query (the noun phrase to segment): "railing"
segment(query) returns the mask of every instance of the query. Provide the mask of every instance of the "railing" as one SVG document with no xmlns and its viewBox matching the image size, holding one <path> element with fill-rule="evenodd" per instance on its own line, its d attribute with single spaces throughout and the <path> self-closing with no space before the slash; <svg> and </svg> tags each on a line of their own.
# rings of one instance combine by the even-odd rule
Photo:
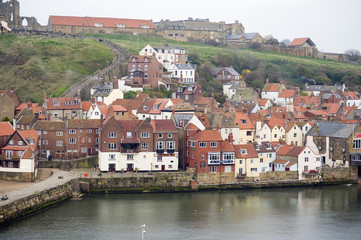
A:
<svg viewBox="0 0 361 240">
<path fill-rule="evenodd" d="M 164 153 L 164 149 L 158 149 L 157 148 L 156 153 L 160 154 Z"/>
<path fill-rule="evenodd" d="M 167 149 L 167 153 L 170 153 L 171 154 L 175 152 L 175 150 L 173 149 Z"/>
<path fill-rule="evenodd" d="M 208 164 L 220 164 L 221 161 L 219 160 L 208 160 Z"/>
</svg>

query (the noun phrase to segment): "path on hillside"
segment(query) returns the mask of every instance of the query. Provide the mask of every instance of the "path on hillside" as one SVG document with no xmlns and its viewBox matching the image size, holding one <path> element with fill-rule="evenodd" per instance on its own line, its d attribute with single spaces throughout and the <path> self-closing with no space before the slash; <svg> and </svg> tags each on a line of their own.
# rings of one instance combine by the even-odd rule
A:
<svg viewBox="0 0 361 240">
<path fill-rule="evenodd" d="M 124 64 L 130 57 L 129 53 L 117 45 L 110 41 L 103 39 L 98 39 L 90 38 L 100 42 L 111 50 L 115 55 L 115 57 L 110 65 L 105 68 L 98 71 L 67 89 L 60 97 L 73 97 L 77 95 L 79 89 L 81 89 L 82 100 L 90 100 L 90 89 L 99 83 L 99 79 L 101 78 L 108 82 L 113 80 L 114 76 L 121 78 L 126 72 L 126 67 Z"/>
</svg>

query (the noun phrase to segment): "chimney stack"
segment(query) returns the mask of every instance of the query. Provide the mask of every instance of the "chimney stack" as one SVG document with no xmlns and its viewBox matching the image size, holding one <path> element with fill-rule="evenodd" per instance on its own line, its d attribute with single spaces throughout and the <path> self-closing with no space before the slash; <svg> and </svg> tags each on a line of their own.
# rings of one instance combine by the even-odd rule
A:
<svg viewBox="0 0 361 240">
<path fill-rule="evenodd" d="M 32 107 L 32 103 L 30 99 L 29 99 L 27 103 L 27 106 L 30 110 Z"/>
<path fill-rule="evenodd" d="M 113 89 L 118 89 L 119 88 L 118 81 L 117 77 L 115 76 L 114 75 L 113 82 Z"/>
<path fill-rule="evenodd" d="M 229 143 L 233 143 L 233 134 L 231 133 L 229 133 L 228 138 Z"/>
</svg>

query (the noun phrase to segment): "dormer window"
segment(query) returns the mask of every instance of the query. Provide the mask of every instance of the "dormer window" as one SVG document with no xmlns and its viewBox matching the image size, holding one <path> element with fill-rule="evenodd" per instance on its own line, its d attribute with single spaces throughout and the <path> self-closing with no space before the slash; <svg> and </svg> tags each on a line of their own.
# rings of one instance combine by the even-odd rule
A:
<svg viewBox="0 0 361 240">
<path fill-rule="evenodd" d="M 65 102 L 66 106 L 71 106 L 71 101 L 67 101 Z"/>
<path fill-rule="evenodd" d="M 127 138 L 131 138 L 132 136 L 132 132 L 126 132 L 126 136 Z"/>
<path fill-rule="evenodd" d="M 247 149 L 241 149 L 240 151 L 242 155 L 246 155 L 247 153 Z"/>
<path fill-rule="evenodd" d="M 10 140 L 9 143 L 10 146 L 13 146 L 14 145 L 14 141 L 12 140 Z"/>
<path fill-rule="evenodd" d="M 145 29 L 149 29 L 151 27 L 148 25 L 141 25 L 141 28 Z"/>
<path fill-rule="evenodd" d="M 117 27 L 120 28 L 125 28 L 126 27 L 125 24 L 123 24 L 117 23 Z"/>
<path fill-rule="evenodd" d="M 247 122 L 247 120 L 243 119 L 241 119 L 242 124 L 246 124 Z"/>
<path fill-rule="evenodd" d="M 79 100 L 75 100 L 72 102 L 76 105 L 79 104 Z"/>
<path fill-rule="evenodd" d="M 18 146 L 22 146 L 23 145 L 23 141 L 18 141 Z"/>
<path fill-rule="evenodd" d="M 144 111 L 148 110 L 149 106 L 145 105 L 144 107 L 143 105 L 143 110 L 146 110 Z"/>
<path fill-rule="evenodd" d="M 94 26 L 97 27 L 103 27 L 103 24 L 101 23 L 94 23 Z"/>
<path fill-rule="evenodd" d="M 60 106 L 60 101 L 54 100 L 53 103 L 54 106 Z"/>
</svg>

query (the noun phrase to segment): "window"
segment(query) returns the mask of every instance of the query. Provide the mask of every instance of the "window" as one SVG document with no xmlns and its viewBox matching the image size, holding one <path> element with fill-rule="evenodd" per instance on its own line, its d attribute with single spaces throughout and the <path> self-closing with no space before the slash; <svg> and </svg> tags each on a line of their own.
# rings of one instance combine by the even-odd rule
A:
<svg viewBox="0 0 361 240">
<path fill-rule="evenodd" d="M 63 132 L 61 131 L 56 131 L 56 136 L 63 136 Z"/>
<path fill-rule="evenodd" d="M 304 172 L 308 172 L 308 166 L 304 166 Z"/>
<path fill-rule="evenodd" d="M 201 168 L 204 168 L 205 166 L 205 162 L 201 162 L 200 165 Z"/>
<path fill-rule="evenodd" d="M 11 150 L 6 150 L 6 159 L 11 159 L 13 155 L 13 151 Z"/>
<path fill-rule="evenodd" d="M 158 156 L 157 158 L 157 162 L 162 162 L 162 156 Z"/>
<path fill-rule="evenodd" d="M 243 164 L 243 160 L 239 160 L 239 164 Z"/>
<path fill-rule="evenodd" d="M 100 143 L 99 142 L 99 138 L 96 138 L 96 144 Z"/>
<path fill-rule="evenodd" d="M 230 173 L 232 170 L 232 166 L 225 166 L 225 173 Z"/>
<path fill-rule="evenodd" d="M 172 138 L 172 133 L 168 133 L 168 138 Z"/>
<path fill-rule="evenodd" d="M 243 119 L 241 119 L 241 123 L 243 124 L 247 124 L 247 120 Z"/>
<path fill-rule="evenodd" d="M 108 143 L 108 149 L 111 150 L 116 150 L 117 146 L 116 147 L 116 143 Z"/>
<path fill-rule="evenodd" d="M 76 142 L 76 138 L 70 138 L 69 141 L 70 144 L 75 144 Z"/>
<path fill-rule="evenodd" d="M 125 24 L 123 24 L 117 23 L 117 27 L 120 28 L 125 28 Z"/>
<path fill-rule="evenodd" d="M 163 134 L 159 133 L 161 134 L 158 134 L 158 138 L 163 138 Z"/>
<path fill-rule="evenodd" d="M 212 147 L 217 147 L 217 142 L 211 142 L 210 145 Z"/>
<path fill-rule="evenodd" d="M 253 158 L 252 160 L 251 158 L 250 163 L 253 164 L 254 162 Z"/>
<path fill-rule="evenodd" d="M 67 106 L 71 106 L 72 105 L 71 101 L 66 101 L 65 104 Z"/>
<path fill-rule="evenodd" d="M 81 148 L 81 152 L 84 153 L 86 153 L 86 148 L 82 147 L 84 148 Z"/>
<path fill-rule="evenodd" d="M 257 172 L 257 168 L 251 168 L 251 172 Z"/>
<path fill-rule="evenodd" d="M 206 147 L 207 146 L 206 142 L 200 142 L 199 145 L 201 147 Z"/>
<path fill-rule="evenodd" d="M 87 129 L 87 133 L 92 133 L 92 129 Z"/>
<path fill-rule="evenodd" d="M 60 101 L 56 100 L 54 100 L 53 103 L 54 106 L 60 106 Z"/>
<path fill-rule="evenodd" d="M 101 23 L 94 23 L 94 26 L 97 27 L 103 27 L 103 24 Z"/>
<path fill-rule="evenodd" d="M 248 136 L 252 136 L 252 131 L 247 131 L 246 134 Z"/>
<path fill-rule="evenodd" d="M 307 158 L 306 156 L 304 159 L 305 162 L 308 162 L 309 160 L 308 156 Z"/>
<path fill-rule="evenodd" d="M 274 134 L 274 138 L 277 138 L 277 134 Z"/>
<path fill-rule="evenodd" d="M 12 140 L 10 140 L 9 143 L 10 146 L 13 146 L 14 145 L 14 141 Z"/>
<path fill-rule="evenodd" d="M 22 146 L 23 145 L 23 141 L 18 141 L 18 146 Z"/>
<path fill-rule="evenodd" d="M 294 133 L 294 137 L 297 137 L 297 133 Z"/>
<path fill-rule="evenodd" d="M 149 132 L 141 132 L 141 138 L 149 138 Z"/>
<path fill-rule="evenodd" d="M 263 163 L 263 158 L 260 158 L 260 163 Z"/>
<path fill-rule="evenodd" d="M 76 132 L 76 130 L 74 129 L 69 129 L 69 134 L 75 134 Z"/>
<path fill-rule="evenodd" d="M 148 69 L 148 65 L 144 65 L 144 70 L 147 71 Z"/>
<path fill-rule="evenodd" d="M 141 149 L 144 150 L 148 150 L 148 148 L 149 144 L 147 143 L 141 143 Z"/>
<path fill-rule="evenodd" d="M 220 154 L 219 152 L 217 153 L 208 153 L 208 159 L 210 162 L 211 163 L 219 163 L 220 158 Z"/>
<path fill-rule="evenodd" d="M 63 141 L 56 141 L 56 146 L 63 146 Z"/>
<path fill-rule="evenodd" d="M 133 155 L 131 154 L 127 154 L 127 160 L 133 160 Z"/>
<path fill-rule="evenodd" d="M 316 161 L 320 161 L 320 157 L 318 157 L 317 156 Z"/>
<path fill-rule="evenodd" d="M 356 139 L 358 140 L 353 140 L 353 149 L 360 149 L 361 147 L 361 139 Z"/>
<path fill-rule="evenodd" d="M 195 142 L 192 141 L 191 143 L 191 147 L 195 147 Z"/>
<path fill-rule="evenodd" d="M 156 148 L 159 149 L 164 149 L 164 141 L 157 141 L 156 144 Z"/>
<path fill-rule="evenodd" d="M 210 166 L 210 172 L 212 173 L 216 173 L 217 171 L 217 167 L 215 166 Z"/>
<path fill-rule="evenodd" d="M 223 155 L 223 161 L 226 163 L 233 163 L 234 159 L 234 152 L 224 152 Z"/>
<path fill-rule="evenodd" d="M 132 136 L 132 132 L 126 132 L 126 136 L 127 138 L 131 138 Z"/>
<path fill-rule="evenodd" d="M 175 141 L 167 141 L 167 149 L 170 150 L 174 150 L 175 148 Z"/>
<path fill-rule="evenodd" d="M 20 156 L 21 158 L 24 153 L 24 151 L 19 151 L 18 154 L 19 158 Z"/>
<path fill-rule="evenodd" d="M 91 138 L 88 138 L 88 142 L 91 143 Z"/>
<path fill-rule="evenodd" d="M 115 160 L 115 154 L 109 154 L 109 160 Z"/>
<path fill-rule="evenodd" d="M 247 153 L 247 149 L 241 149 L 240 151 L 242 155 L 246 155 Z"/>
<path fill-rule="evenodd" d="M 117 136 L 116 132 L 108 132 L 108 138 L 116 138 Z"/>
</svg>

